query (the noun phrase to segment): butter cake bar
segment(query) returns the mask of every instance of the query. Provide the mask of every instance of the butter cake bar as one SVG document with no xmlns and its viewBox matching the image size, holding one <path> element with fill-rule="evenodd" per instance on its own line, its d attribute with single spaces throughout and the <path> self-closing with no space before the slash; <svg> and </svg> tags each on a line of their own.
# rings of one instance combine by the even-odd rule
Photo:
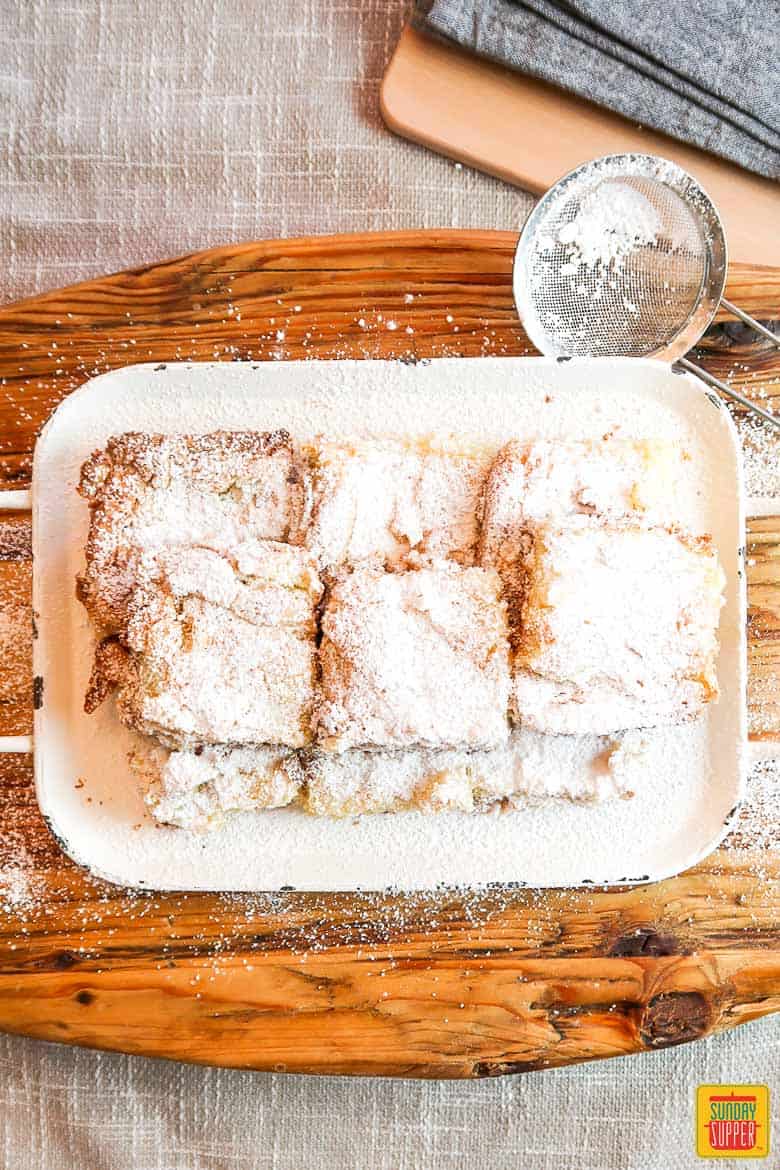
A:
<svg viewBox="0 0 780 1170">
<path fill-rule="evenodd" d="M 630 797 L 631 767 L 641 754 L 642 743 L 635 731 L 618 738 L 582 736 L 575 740 L 515 730 L 504 747 L 482 751 L 448 750 L 351 750 L 339 755 L 313 750 L 301 753 L 270 745 L 238 747 L 210 746 L 174 752 L 150 743 L 131 754 L 131 765 L 142 786 L 145 805 L 157 823 L 197 831 L 214 830 L 234 813 L 300 806 L 311 815 L 334 818 L 401 811 L 482 813 L 513 808 L 552 798 L 594 803 Z"/>
<path fill-rule="evenodd" d="M 124 647 L 112 639 L 99 648 L 85 706 L 90 710 L 116 685 L 118 710 L 123 722 L 174 747 L 214 744 L 275 744 L 299 748 L 310 741 L 316 670 L 316 608 L 322 589 L 309 555 L 300 548 L 275 542 L 250 540 L 236 547 L 231 555 L 193 546 L 162 553 L 139 565 L 138 579 L 128 598 Z"/>
<path fill-rule="evenodd" d="M 372 561 L 393 571 L 448 558 L 464 566 L 474 565 L 478 535 L 478 507 L 490 458 L 487 450 L 442 438 L 426 440 L 336 440 L 320 437 L 303 450 L 307 466 L 307 506 L 304 541 L 323 569 Z"/>
<path fill-rule="evenodd" d="M 602 440 L 509 442 L 500 450 L 493 463 L 485 484 L 479 564 L 499 570 L 504 581 L 510 607 L 518 603 L 516 574 L 529 529 L 542 522 L 572 515 L 591 515 L 606 521 L 632 517 L 663 524 L 673 512 L 672 484 L 675 459 L 685 455 L 666 442 L 607 439 Z"/>
<path fill-rule="evenodd" d="M 322 699 L 317 714 L 317 739 L 327 750 L 342 751 L 349 747 L 424 746 L 430 747 L 493 746 L 506 740 L 509 672 L 506 614 L 497 574 L 488 570 L 450 566 L 395 573 L 360 568 L 334 585 L 325 602 L 320 653 Z"/>
<path fill-rule="evenodd" d="M 505 745 L 490 750 L 352 750 L 337 754 L 315 751 L 304 754 L 302 801 L 304 809 L 312 815 L 338 817 L 405 811 L 485 813 L 498 808 L 514 808 L 552 798 L 591 803 L 632 797 L 631 783 L 644 746 L 639 732 L 629 732 L 618 737 L 586 735 L 574 737 L 544 735 L 516 728 Z"/>
<path fill-rule="evenodd" d="M 186 545 L 204 545 L 220 552 L 247 538 L 287 541 L 292 526 L 297 523 L 303 496 L 290 436 L 284 430 L 270 433 L 221 431 L 203 435 L 158 435 L 131 433 L 113 437 L 83 465 L 78 492 L 89 502 L 91 512 L 85 570 L 78 582 L 79 595 L 97 625 L 107 631 L 121 629 L 126 619 L 127 601 L 135 582 L 140 558 L 151 551 Z"/>
<path fill-rule="evenodd" d="M 624 728 L 681 722 L 695 715 L 718 694 L 715 666 L 718 646 L 717 632 L 725 579 L 709 539 L 693 537 L 673 530 L 623 523 L 604 525 L 593 519 L 573 517 L 564 524 L 541 525 L 535 530 L 523 559 L 524 582 L 520 626 L 514 650 L 513 704 L 522 726 L 555 733 L 610 732 Z"/>
<path fill-rule="evenodd" d="M 132 753 L 131 764 L 141 783 L 147 808 L 157 823 L 198 831 L 216 829 L 233 813 L 300 806 L 312 816 L 339 817 L 406 811 L 482 813 L 517 807 L 551 798 L 596 803 L 631 796 L 632 765 L 640 758 L 643 745 L 639 733 L 630 732 L 618 738 L 583 736 L 571 741 L 515 729 L 506 745 L 486 751 L 444 750 L 352 750 L 338 755 L 314 750 L 301 753 L 270 745 L 238 747 L 211 746 L 173 752 L 151 743 Z"/>
<path fill-rule="evenodd" d="M 303 801 L 304 810 L 315 816 L 342 817 L 376 813 L 387 813 L 416 809 L 424 811 L 473 811 L 480 799 L 479 786 L 487 757 L 487 768 L 491 777 L 495 775 L 490 766 L 492 751 L 470 753 L 462 750 L 418 750 L 349 750 L 339 754 L 319 751 L 310 754 L 302 761 L 305 783 Z"/>
<path fill-rule="evenodd" d="M 168 751 L 160 747 L 151 747 L 133 753 L 131 763 L 143 786 L 145 803 L 157 823 L 194 830 L 215 829 L 232 813 L 273 809 L 287 806 L 299 799 L 303 781 L 303 772 L 296 753 L 288 749 L 269 745 L 246 747 L 204 747 L 188 751 Z"/>
</svg>

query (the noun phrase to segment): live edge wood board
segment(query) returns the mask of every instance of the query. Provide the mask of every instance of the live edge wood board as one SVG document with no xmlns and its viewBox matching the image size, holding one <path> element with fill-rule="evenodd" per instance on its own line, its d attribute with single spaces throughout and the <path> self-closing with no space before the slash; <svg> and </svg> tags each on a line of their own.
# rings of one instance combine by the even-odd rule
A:
<svg viewBox="0 0 780 1170">
<path fill-rule="evenodd" d="M 0 1029 L 58 1041 L 206 1063 L 303 1072 L 476 1078 L 672 1046 L 780 1009 L 780 858 L 776 834 L 762 832 L 752 799 L 725 845 L 696 868 L 668 881 L 642 887 L 544 892 L 524 889 L 418 896 L 281 894 L 248 896 L 135 894 L 91 879 L 61 853 L 37 811 L 29 755 L 0 756 L 0 870 L 9 886 L 0 892 Z M 52 292 L 0 310 L 0 488 L 27 486 L 36 434 L 57 404 L 90 375 L 137 361 L 319 359 L 532 353 L 512 306 L 513 233 L 441 231 L 268 242 L 221 248 Z M 8 512 L 0 530 L 0 733 L 27 734 L 31 729 L 29 517 Z M 780 516 L 750 523 L 750 687 L 754 737 L 780 738 Z M 775 411 L 780 409 L 780 354 L 728 322 L 714 327 L 700 351 L 706 366 L 750 392 L 766 388 Z M 780 270 L 734 267 L 727 295 L 764 320 L 780 316 Z"/>
</svg>

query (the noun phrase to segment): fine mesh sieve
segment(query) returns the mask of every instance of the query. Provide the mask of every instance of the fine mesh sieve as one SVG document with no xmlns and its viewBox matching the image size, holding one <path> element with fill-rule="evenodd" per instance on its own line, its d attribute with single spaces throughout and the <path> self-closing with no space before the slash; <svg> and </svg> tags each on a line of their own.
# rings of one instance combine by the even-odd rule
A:
<svg viewBox="0 0 780 1170">
<path fill-rule="evenodd" d="M 714 205 L 692 176 L 668 160 L 640 154 L 622 154 L 594 160 L 567 174 L 541 199 L 527 221 L 516 251 L 513 281 L 516 304 L 528 336 L 542 353 L 549 356 L 641 356 L 676 361 L 778 427 L 779 419 L 683 357 L 707 329 L 721 304 L 778 345 L 774 335 L 723 298 L 727 267 L 727 248 L 722 224 Z"/>
</svg>

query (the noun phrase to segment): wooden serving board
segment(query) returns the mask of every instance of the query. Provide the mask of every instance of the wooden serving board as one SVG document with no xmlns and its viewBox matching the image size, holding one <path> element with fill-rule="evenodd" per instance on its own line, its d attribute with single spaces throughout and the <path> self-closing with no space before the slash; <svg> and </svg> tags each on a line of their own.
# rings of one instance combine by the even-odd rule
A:
<svg viewBox="0 0 780 1170">
<path fill-rule="evenodd" d="M 646 887 L 549 891 L 522 889 L 403 896 L 338 894 L 234 895 L 131 893 L 92 879 L 62 854 L 36 809 L 30 756 L 10 753 L 0 760 L 0 1028 L 51 1040 L 208 1063 L 303 1072 L 468 1077 L 514 1072 L 668 1046 L 733 1026 L 780 1008 L 780 836 L 759 817 L 759 777 L 736 830 L 721 848 L 692 871 Z M 214 250 L 57 291 L 0 310 L 0 487 L 27 487 L 34 437 L 57 403 L 88 376 L 135 361 L 360 357 L 415 359 L 443 355 L 531 353 L 512 306 L 511 275 L 514 234 L 481 232 L 414 232 L 251 244 Z M 29 735 L 35 690 L 30 669 L 30 517 L 7 513 L 0 530 L 0 734 Z M 751 706 L 755 736 L 780 740 L 780 516 L 752 520 L 748 534 Z M 704 351 L 707 366 L 749 390 L 765 388 L 780 408 L 780 354 L 728 324 L 714 327 Z M 766 320 L 780 309 L 780 271 L 734 268 L 728 295 Z"/>
<path fill-rule="evenodd" d="M 562 176 L 587 160 L 612 153 L 636 152 L 659 155 L 671 159 L 694 175 L 716 203 L 724 221 L 733 261 L 780 266 L 780 232 L 776 231 L 780 209 L 780 188 L 772 180 L 753 174 L 726 160 L 645 127 L 547 83 L 514 71 L 408 26 L 403 31 L 382 83 L 380 100 L 383 117 L 391 130 L 441 153 L 540 194 Z"/>
</svg>

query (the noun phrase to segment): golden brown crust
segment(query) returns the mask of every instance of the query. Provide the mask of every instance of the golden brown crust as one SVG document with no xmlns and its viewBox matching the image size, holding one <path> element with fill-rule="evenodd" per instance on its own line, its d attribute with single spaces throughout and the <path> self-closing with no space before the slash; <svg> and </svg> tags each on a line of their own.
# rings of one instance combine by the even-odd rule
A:
<svg viewBox="0 0 780 1170">
<path fill-rule="evenodd" d="M 87 714 L 92 714 L 121 683 L 126 678 L 130 662 L 130 654 L 121 644 L 116 636 L 111 636 L 102 640 L 96 647 L 91 674 L 84 700 L 84 709 Z"/>
<path fill-rule="evenodd" d="M 209 484 L 234 461 L 242 461 L 248 457 L 269 456 L 281 450 L 292 451 L 291 435 L 285 429 L 271 432 L 241 431 L 216 431 L 203 434 L 183 435 L 151 434 L 140 432 L 128 432 L 108 438 L 105 449 L 95 451 L 83 465 L 78 491 L 86 499 L 97 499 L 116 471 L 135 472 L 144 483 L 184 475 Z"/>
</svg>

